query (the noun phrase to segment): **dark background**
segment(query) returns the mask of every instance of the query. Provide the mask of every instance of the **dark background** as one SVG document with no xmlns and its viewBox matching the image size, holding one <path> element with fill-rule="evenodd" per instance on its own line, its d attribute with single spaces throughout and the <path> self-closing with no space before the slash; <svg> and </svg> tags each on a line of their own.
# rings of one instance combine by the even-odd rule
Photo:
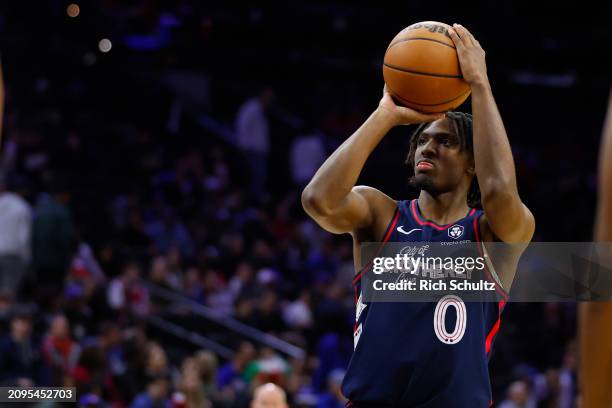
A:
<svg viewBox="0 0 612 408">
<path fill-rule="evenodd" d="M 225 293 L 240 261 L 250 265 L 254 277 L 261 268 L 274 268 L 278 278 L 273 288 L 258 283 L 257 294 L 276 292 L 273 319 L 254 306 L 253 316 L 237 316 L 243 321 L 286 338 L 295 338 L 314 357 L 325 334 L 336 333 L 340 343 L 350 341 L 350 318 L 327 322 L 328 308 L 351 315 L 352 309 L 324 287 L 337 279 L 340 266 L 350 264 L 350 238 L 312 232 L 299 203 L 300 185 L 291 182 L 288 151 L 297 136 L 313 129 L 321 130 L 328 154 L 351 134 L 376 107 L 383 87 L 381 62 L 387 44 L 403 27 L 422 20 L 458 22 L 470 29 L 486 51 L 489 77 L 513 148 L 521 197 L 536 216 L 536 241 L 590 241 L 596 193 L 597 152 L 610 83 L 610 45 L 612 30 L 604 8 L 593 3 L 534 2 L 290 2 L 152 1 L 92 1 L 81 4 L 78 18 L 66 16 L 67 1 L 42 2 L 14 1 L 0 3 L 0 43 L 7 93 L 3 148 L 5 173 L 9 174 L 13 189 L 23 195 L 36 211 L 43 197 L 56 197 L 69 212 L 71 249 L 84 242 L 90 245 L 107 278 L 96 284 L 100 313 L 89 318 L 90 329 L 76 340 L 99 335 L 98 322 L 116 319 L 103 298 L 109 282 L 124 275 L 127 262 L 135 261 L 146 278 L 153 258 L 180 255 L 172 272 L 181 283 L 188 268 L 194 266 L 207 294 L 199 301 L 213 307 L 212 296 Z M 522 377 L 530 386 L 533 399 L 542 376 L 560 367 L 575 335 L 575 304 L 511 304 L 507 308 L 491 366 L 496 401 L 504 398 L 507 385 Z M 267 86 L 275 90 L 276 99 L 268 114 L 272 137 L 266 193 L 256 197 L 246 192 L 251 182 L 244 155 L 231 142 L 234 119 L 241 104 Z M 375 186 L 398 200 L 416 196 L 406 185 L 407 171 L 403 166 L 411 129 L 400 128 L 384 139 L 367 164 L 359 183 Z M 41 295 L 35 289 L 45 270 L 36 267 L 36 250 L 29 273 L 14 304 L 33 301 L 41 338 L 51 314 L 68 310 L 64 285 L 73 281 L 69 262 L 52 273 L 59 286 Z M 309 330 L 288 330 L 278 319 L 286 305 L 305 289 L 314 298 L 310 306 L 316 321 Z M 173 226 L 176 240 L 166 244 L 150 227 L 157 222 Z M 169 352 L 172 366 L 178 367 L 188 351 Z M 103 54 L 97 47 L 102 37 L 112 40 L 112 50 Z M 124 331 L 141 321 L 130 316 L 119 324 Z M 320 366 L 312 362 L 302 377 L 311 378 Z M 543 396 L 538 403 L 558 406 L 553 397 Z M 128 391 L 120 397 L 127 404 L 136 391 Z M 234 297 L 233 308 L 248 295 Z M 458 109 L 470 111 L 469 100 Z M 338 347 L 348 356 L 351 347 Z M 241 241 L 241 249 L 227 243 Z M 288 261 L 295 251 L 298 261 Z"/>
</svg>

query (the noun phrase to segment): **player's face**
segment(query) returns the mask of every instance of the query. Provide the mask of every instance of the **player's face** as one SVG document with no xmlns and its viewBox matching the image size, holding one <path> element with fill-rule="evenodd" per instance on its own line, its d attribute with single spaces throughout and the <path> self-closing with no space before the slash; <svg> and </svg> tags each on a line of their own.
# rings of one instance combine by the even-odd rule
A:
<svg viewBox="0 0 612 408">
<path fill-rule="evenodd" d="M 450 119 L 444 118 L 433 122 L 418 136 L 415 154 L 414 180 L 426 190 L 432 190 L 432 192 L 441 193 L 454 190 L 466 176 L 470 177 L 473 172 L 473 162 L 467 152 L 461 150 L 460 142 Z"/>
</svg>

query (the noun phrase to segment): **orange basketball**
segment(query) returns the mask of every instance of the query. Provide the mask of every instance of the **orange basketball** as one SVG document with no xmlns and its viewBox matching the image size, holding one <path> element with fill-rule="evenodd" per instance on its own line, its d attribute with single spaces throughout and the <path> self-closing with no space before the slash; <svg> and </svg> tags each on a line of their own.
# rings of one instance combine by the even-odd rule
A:
<svg viewBox="0 0 612 408">
<path fill-rule="evenodd" d="M 463 79 L 455 46 L 448 33 L 449 25 L 439 22 L 427 21 L 414 24 L 404 29 L 396 35 L 388 47 L 384 56 L 383 75 L 389 91 L 396 101 L 403 105 L 423 112 L 434 113 L 449 111 L 457 107 L 466 100 L 470 93 L 470 87 Z"/>
</svg>

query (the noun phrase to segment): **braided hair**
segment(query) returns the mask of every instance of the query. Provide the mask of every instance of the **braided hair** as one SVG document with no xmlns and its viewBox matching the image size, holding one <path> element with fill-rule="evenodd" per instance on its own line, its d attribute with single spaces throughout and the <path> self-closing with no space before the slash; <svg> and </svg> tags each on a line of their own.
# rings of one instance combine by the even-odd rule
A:
<svg viewBox="0 0 612 408">
<path fill-rule="evenodd" d="M 473 136 L 472 115 L 467 113 L 450 111 L 446 113 L 446 117 L 450 120 L 453 125 L 454 129 L 459 140 L 460 151 L 467 151 L 473 159 Z M 414 170 L 414 160 L 418 139 L 422 132 L 428 127 L 430 123 L 422 123 L 417 128 L 412 135 L 410 141 L 408 154 L 404 163 Z M 472 179 L 467 196 L 467 205 L 472 208 L 482 209 L 480 190 L 476 175 Z"/>
</svg>

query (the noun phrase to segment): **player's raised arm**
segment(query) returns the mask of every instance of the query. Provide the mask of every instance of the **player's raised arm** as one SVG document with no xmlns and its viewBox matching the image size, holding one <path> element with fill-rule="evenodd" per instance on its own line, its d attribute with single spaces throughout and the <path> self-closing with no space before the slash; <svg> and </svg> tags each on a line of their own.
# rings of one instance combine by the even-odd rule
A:
<svg viewBox="0 0 612 408">
<path fill-rule="evenodd" d="M 609 379 L 610 367 L 612 367 L 612 308 L 612 302 L 585 302 L 580 305 L 578 327 L 580 350 L 579 375 L 580 391 L 582 395 L 582 408 L 612 407 L 612 399 L 610 395 Z M 599 161 L 598 199 L 594 233 L 594 241 L 612 242 L 612 88 L 609 95 L 608 108 L 600 148 Z"/>
<path fill-rule="evenodd" d="M 413 124 L 421 122 L 432 121 L 443 116 L 420 114 L 412 109 L 396 106 L 386 89 L 378 107 L 355 133 L 348 138 L 322 165 L 302 193 L 302 203 L 305 210 L 317 223 L 330 232 L 337 233 L 351 232 L 371 226 L 378 209 L 388 208 L 392 214 L 395 203 L 387 196 L 373 188 L 355 185 L 365 163 L 370 154 L 392 127 L 399 125 Z"/>
<path fill-rule="evenodd" d="M 596 241 L 612 242 L 612 89 L 609 96 L 608 110 L 604 126 L 599 159 L 599 175 L 598 198 L 597 211 L 596 215 L 594 237 Z"/>
<path fill-rule="evenodd" d="M 485 213 L 485 223 L 494 235 L 503 241 L 528 243 L 531 239 L 535 228 L 534 216 L 522 202 L 519 196 L 517 187 L 514 162 L 510 146 L 502 120 L 494 99 L 487 75 L 484 50 L 468 30 L 456 23 L 449 32 L 456 46 L 463 77 L 471 85 L 472 95 L 474 157 L 483 208 Z"/>
</svg>

